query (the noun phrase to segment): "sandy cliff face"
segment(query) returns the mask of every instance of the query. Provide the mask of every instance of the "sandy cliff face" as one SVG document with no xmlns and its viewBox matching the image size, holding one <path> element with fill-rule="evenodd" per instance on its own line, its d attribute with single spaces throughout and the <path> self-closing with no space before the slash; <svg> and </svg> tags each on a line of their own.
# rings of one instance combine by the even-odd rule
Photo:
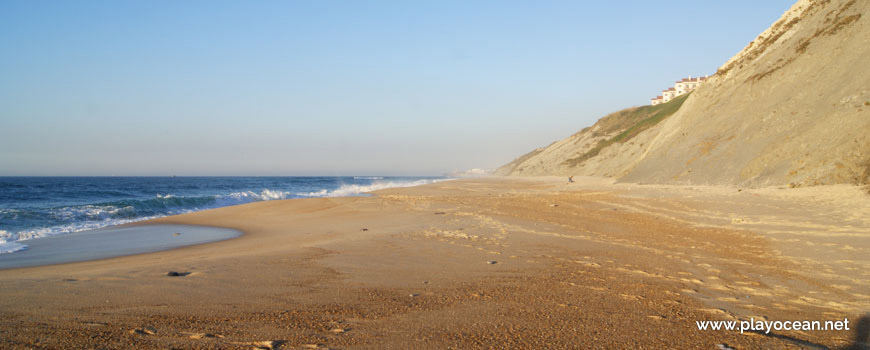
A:
<svg viewBox="0 0 870 350">
<path fill-rule="evenodd" d="M 630 162 L 637 157 L 613 157 L 613 151 L 619 149 L 622 154 L 628 149 L 641 149 L 645 142 L 648 137 L 646 131 L 678 110 L 687 97 L 683 96 L 663 105 L 635 107 L 626 109 L 601 118 L 592 126 L 584 129 L 565 139 L 553 143 L 546 147 L 537 149 L 520 157 L 496 170 L 496 175 L 561 175 L 582 174 L 612 176 L 622 175 L 618 170 L 626 168 L 622 163 Z"/>
<path fill-rule="evenodd" d="M 506 175 L 600 175 L 620 177 L 623 181 L 669 183 L 732 184 L 755 186 L 786 184 L 805 185 L 870 182 L 870 22 L 870 1 L 844 0 L 837 1 L 803 0 L 797 3 L 767 30 L 726 63 L 703 85 L 692 93 L 676 111 L 651 122 L 639 117 L 634 122 L 648 124 L 628 137 L 613 141 L 613 137 L 631 130 L 635 125 L 625 123 L 607 133 L 600 132 L 600 123 L 613 115 L 604 118 L 594 126 L 519 159 L 499 169 L 496 173 Z M 601 148 L 591 155 L 587 151 L 597 146 Z"/>
</svg>

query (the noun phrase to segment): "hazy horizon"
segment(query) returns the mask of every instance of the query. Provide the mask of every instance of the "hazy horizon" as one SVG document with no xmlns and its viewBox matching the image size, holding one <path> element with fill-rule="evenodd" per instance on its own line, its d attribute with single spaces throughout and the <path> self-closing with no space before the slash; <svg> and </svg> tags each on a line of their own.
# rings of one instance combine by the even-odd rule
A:
<svg viewBox="0 0 870 350">
<path fill-rule="evenodd" d="M 446 174 L 424 175 L 415 175 L 411 174 L 407 175 L 375 174 L 343 174 L 321 175 L 222 175 L 218 174 L 214 175 L 162 175 L 158 174 L 134 175 L 0 175 L 0 178 L 63 178 L 67 177 L 72 178 L 78 177 L 87 178 L 134 178 L 138 177 L 159 178 L 208 178 L 213 177 L 217 178 L 221 177 L 232 178 L 267 178 L 271 177 L 278 178 L 290 178 L 297 177 L 301 178 L 322 177 L 337 178 L 341 177 L 354 178 L 373 178 L 377 180 L 384 178 L 427 178 L 442 179 L 451 174 Z"/>
<path fill-rule="evenodd" d="M 710 74 L 776 20 L 793 2 L 776 0 L 760 4 L 753 1 L 699 3 L 688 1 L 653 3 L 639 1 L 617 7 L 606 3 L 440 2 L 436 3 L 272 2 L 253 3 L 211 2 L 92 2 L 42 3 L 7 0 L 0 5 L 0 71 L 0 176 L 264 176 L 439 175 L 456 170 L 497 167 L 530 150 L 577 132 L 607 113 L 635 105 L 642 105 L 680 77 Z"/>
</svg>

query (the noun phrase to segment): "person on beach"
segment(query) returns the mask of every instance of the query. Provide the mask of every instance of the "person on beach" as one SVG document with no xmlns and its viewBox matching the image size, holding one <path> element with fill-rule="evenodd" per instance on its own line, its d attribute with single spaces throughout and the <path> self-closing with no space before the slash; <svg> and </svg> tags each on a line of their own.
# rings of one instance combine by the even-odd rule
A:
<svg viewBox="0 0 870 350">
<path fill-rule="evenodd" d="M 573 177 L 574 176 L 569 176 L 568 179 L 568 183 L 572 183 L 574 182 Z"/>
</svg>

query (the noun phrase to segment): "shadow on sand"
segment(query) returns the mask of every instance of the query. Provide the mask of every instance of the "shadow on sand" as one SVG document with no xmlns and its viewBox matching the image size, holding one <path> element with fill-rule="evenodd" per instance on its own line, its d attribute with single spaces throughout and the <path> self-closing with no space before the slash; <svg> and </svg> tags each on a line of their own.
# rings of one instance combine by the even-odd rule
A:
<svg viewBox="0 0 870 350">
<path fill-rule="evenodd" d="M 853 343 L 846 347 L 840 349 L 845 350 L 870 350 L 870 315 L 866 315 L 858 319 L 858 320 L 855 324 L 855 335 L 853 339 Z"/>
</svg>

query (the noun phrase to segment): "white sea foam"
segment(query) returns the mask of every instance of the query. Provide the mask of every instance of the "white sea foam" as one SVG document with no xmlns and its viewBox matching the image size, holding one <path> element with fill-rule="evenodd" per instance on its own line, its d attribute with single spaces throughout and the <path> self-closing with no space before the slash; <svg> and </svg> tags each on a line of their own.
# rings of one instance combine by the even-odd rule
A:
<svg viewBox="0 0 870 350">
<path fill-rule="evenodd" d="M 141 217 L 126 219 L 108 219 L 97 221 L 86 221 L 40 228 L 12 233 L 4 230 L 0 230 L 0 244 L 11 244 L 22 241 L 61 234 L 92 230 L 110 226 L 119 225 L 139 221 L 154 219 L 170 215 L 175 215 L 194 211 L 192 210 L 182 210 L 166 215 L 158 215 Z M 0 254 L 5 253 L 0 248 Z M 6 254 L 11 251 L 5 251 Z"/>
<path fill-rule="evenodd" d="M 154 219 L 167 216 L 187 213 L 212 208 L 235 205 L 259 201 L 292 198 L 298 197 L 291 193 L 266 189 L 258 193 L 250 191 L 233 193 L 226 195 L 216 196 L 213 204 L 200 207 L 179 208 L 160 215 L 145 216 L 132 218 L 113 218 L 111 217 L 124 211 L 136 211 L 132 206 L 119 207 L 108 205 L 88 205 L 76 207 L 65 207 L 54 210 L 54 214 L 61 218 L 77 221 L 71 223 L 20 231 L 12 233 L 4 230 L 0 230 L 0 254 L 9 253 L 26 249 L 26 245 L 17 242 L 38 238 L 62 234 L 92 230 L 117 225 Z M 170 194 L 164 195 L 159 194 L 155 197 L 159 199 L 180 198 Z M 83 221 L 75 219 L 83 217 L 88 219 Z"/>
<path fill-rule="evenodd" d="M 27 246 L 23 244 L 16 242 L 10 242 L 6 240 L 12 236 L 12 234 L 4 230 L 0 230 L 0 254 L 11 253 L 23 250 L 27 248 Z"/>
<path fill-rule="evenodd" d="M 375 182 L 369 185 L 349 184 L 343 185 L 336 189 L 329 191 L 324 189 L 319 191 L 303 193 L 297 193 L 297 195 L 307 197 L 336 197 L 357 195 L 370 192 L 389 188 L 410 187 L 434 183 L 444 181 L 449 179 L 421 179 L 423 180 L 409 181 L 387 181 Z"/>
<path fill-rule="evenodd" d="M 58 208 L 53 213 L 57 216 L 74 222 L 66 224 L 15 232 L 0 230 L 0 254 L 11 253 L 22 250 L 27 249 L 27 245 L 19 243 L 26 240 L 61 234 L 91 230 L 111 226 L 181 214 L 207 209 L 254 202 L 304 197 L 329 197 L 352 196 L 388 188 L 409 187 L 445 181 L 449 179 L 423 179 L 412 181 L 376 181 L 368 185 L 350 184 L 345 184 L 334 190 L 323 190 L 311 192 L 297 193 L 268 189 L 258 192 L 251 191 L 237 192 L 214 197 L 214 202 L 196 207 L 179 208 L 160 215 L 124 218 L 115 218 L 114 216 L 129 211 L 133 215 L 137 209 L 132 206 L 92 205 Z M 157 194 L 156 199 L 185 199 L 169 194 Z"/>
<path fill-rule="evenodd" d="M 129 212 L 135 212 L 135 208 L 131 206 L 120 207 L 111 205 L 86 205 L 82 206 L 57 208 L 53 210 L 53 213 L 59 217 L 72 220 L 77 218 L 84 217 L 91 219 L 106 219 L 126 211 Z"/>
<path fill-rule="evenodd" d="M 265 201 L 292 198 L 294 197 L 293 193 L 276 190 L 266 189 L 258 193 L 252 191 L 236 192 L 226 195 L 220 196 L 216 198 L 217 206 L 223 206 L 241 204 L 259 201 Z"/>
<path fill-rule="evenodd" d="M 12 253 L 23 250 L 27 249 L 27 245 L 16 242 L 0 242 L 0 254 Z"/>
</svg>

